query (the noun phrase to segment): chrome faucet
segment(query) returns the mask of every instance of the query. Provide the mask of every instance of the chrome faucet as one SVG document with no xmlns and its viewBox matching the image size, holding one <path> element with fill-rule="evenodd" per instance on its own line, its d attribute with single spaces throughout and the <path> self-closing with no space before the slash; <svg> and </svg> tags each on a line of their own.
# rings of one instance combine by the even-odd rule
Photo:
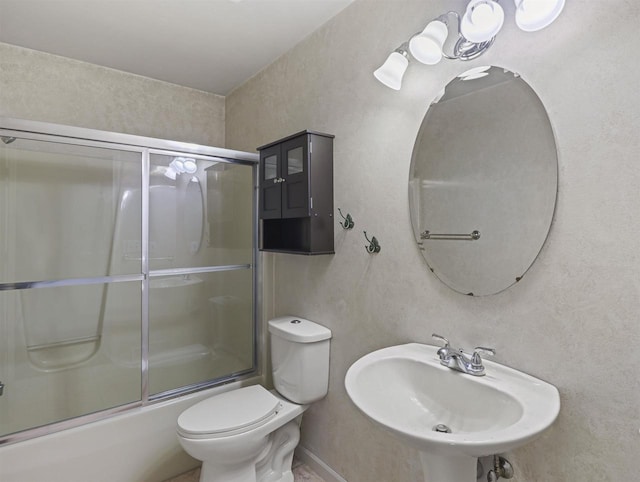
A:
<svg viewBox="0 0 640 482">
<path fill-rule="evenodd" d="M 434 333 L 431 337 L 445 343 L 437 352 L 442 365 L 455 370 L 475 376 L 481 376 L 485 375 L 485 370 L 480 353 L 486 354 L 495 355 L 495 350 L 491 348 L 479 347 L 474 348 L 473 354 L 467 354 L 461 349 L 456 349 L 451 347 L 448 339 Z"/>
</svg>

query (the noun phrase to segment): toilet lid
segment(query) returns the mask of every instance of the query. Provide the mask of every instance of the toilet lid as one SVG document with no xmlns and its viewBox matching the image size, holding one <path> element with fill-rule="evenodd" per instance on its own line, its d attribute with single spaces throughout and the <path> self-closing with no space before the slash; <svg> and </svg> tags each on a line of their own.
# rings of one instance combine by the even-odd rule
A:
<svg viewBox="0 0 640 482">
<path fill-rule="evenodd" d="M 281 401 L 260 385 L 255 385 L 226 392 L 201 401 L 183 412 L 178 419 L 178 429 L 182 434 L 196 436 L 222 434 L 226 432 L 234 432 L 238 433 L 263 424 L 278 412 Z"/>
</svg>

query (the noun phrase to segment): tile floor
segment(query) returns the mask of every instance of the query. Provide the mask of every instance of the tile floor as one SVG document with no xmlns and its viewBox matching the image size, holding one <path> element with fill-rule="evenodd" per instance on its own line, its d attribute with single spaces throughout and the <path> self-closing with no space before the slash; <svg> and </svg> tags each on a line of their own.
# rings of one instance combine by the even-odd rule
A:
<svg viewBox="0 0 640 482">
<path fill-rule="evenodd" d="M 323 482 L 325 481 L 321 478 L 306 465 L 294 460 L 293 466 L 294 482 Z M 199 468 L 181 475 L 175 478 L 170 479 L 164 482 L 198 482 L 200 473 L 200 469 Z"/>
</svg>

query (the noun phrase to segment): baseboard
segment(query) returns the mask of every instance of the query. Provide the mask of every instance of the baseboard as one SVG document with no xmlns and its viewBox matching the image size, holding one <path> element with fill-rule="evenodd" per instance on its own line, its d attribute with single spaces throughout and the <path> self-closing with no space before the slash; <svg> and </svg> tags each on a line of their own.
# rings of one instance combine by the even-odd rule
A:
<svg viewBox="0 0 640 482">
<path fill-rule="evenodd" d="M 317 456 L 303 446 L 298 445 L 295 451 L 296 458 L 311 468 L 314 472 L 325 480 L 325 482 L 346 482 L 348 481 L 344 478 Z"/>
</svg>

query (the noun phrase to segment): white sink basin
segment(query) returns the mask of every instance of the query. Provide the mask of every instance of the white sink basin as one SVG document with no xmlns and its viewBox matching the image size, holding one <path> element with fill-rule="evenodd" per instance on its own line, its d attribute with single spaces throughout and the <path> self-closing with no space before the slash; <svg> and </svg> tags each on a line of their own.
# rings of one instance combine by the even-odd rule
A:
<svg viewBox="0 0 640 482">
<path fill-rule="evenodd" d="M 558 391 L 554 386 L 518 371 L 490 361 L 483 360 L 486 370 L 486 376 L 477 377 L 455 371 L 441 365 L 437 353 L 439 347 L 414 343 L 377 350 L 356 361 L 347 372 L 345 380 L 346 390 L 354 403 L 365 415 L 385 429 L 420 451 L 427 481 L 446 482 L 475 482 L 476 458 L 509 451 L 534 439 L 552 424 L 559 413 L 560 403 Z M 437 424 L 446 425 L 452 433 L 443 433 L 433 430 Z"/>
</svg>

